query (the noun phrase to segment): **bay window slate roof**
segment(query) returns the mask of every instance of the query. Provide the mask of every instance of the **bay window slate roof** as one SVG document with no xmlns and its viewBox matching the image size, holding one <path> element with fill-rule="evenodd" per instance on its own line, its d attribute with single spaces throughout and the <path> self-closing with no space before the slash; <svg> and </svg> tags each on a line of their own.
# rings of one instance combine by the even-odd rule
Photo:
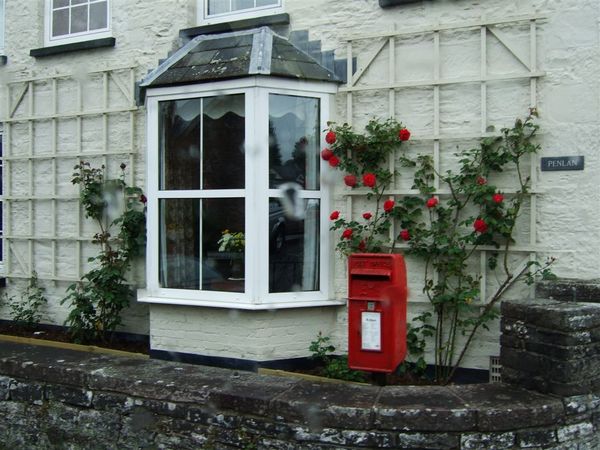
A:
<svg viewBox="0 0 600 450">
<path fill-rule="evenodd" d="M 157 87 L 206 82 L 257 75 L 266 75 L 307 80 L 342 82 L 334 73 L 324 67 L 309 55 L 296 47 L 286 39 L 276 34 L 266 26 L 257 29 L 214 35 L 204 35 L 196 37 L 178 50 L 147 75 L 140 83 L 141 88 Z"/>
</svg>

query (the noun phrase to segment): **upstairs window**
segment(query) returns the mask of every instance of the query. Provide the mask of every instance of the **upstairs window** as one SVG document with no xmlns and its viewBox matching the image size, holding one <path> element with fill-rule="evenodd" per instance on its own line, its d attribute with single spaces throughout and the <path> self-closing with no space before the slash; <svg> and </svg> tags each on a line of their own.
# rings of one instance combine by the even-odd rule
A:
<svg viewBox="0 0 600 450">
<path fill-rule="evenodd" d="M 46 35 L 45 44 L 49 46 L 106 37 L 110 37 L 110 9 L 109 0 L 46 0 Z"/>
<path fill-rule="evenodd" d="M 239 20 L 269 15 L 277 14 L 283 12 L 283 0 L 198 0 L 198 19 L 199 23 L 207 24 Z"/>
<path fill-rule="evenodd" d="M 5 53 L 4 46 L 5 24 L 5 15 L 4 0 L 0 0 L 0 55 L 4 55 Z"/>
</svg>

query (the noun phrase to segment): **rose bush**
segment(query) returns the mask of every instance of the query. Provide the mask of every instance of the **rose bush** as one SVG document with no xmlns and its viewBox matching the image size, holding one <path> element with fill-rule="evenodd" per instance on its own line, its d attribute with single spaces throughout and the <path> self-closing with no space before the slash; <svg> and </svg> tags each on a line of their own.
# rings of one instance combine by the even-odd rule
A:
<svg viewBox="0 0 600 450">
<path fill-rule="evenodd" d="M 396 245 L 402 245 L 406 253 L 425 260 L 425 267 L 423 291 L 431 302 L 433 315 L 429 311 L 417 317 L 407 336 L 409 350 L 421 370 L 425 366 L 423 355 L 426 337 L 432 335 L 437 381 L 444 384 L 449 381 L 462 361 L 478 329 L 497 317 L 496 305 L 510 286 L 520 279 L 532 282 L 536 276 L 551 277 L 550 266 L 554 259 L 541 263 L 532 260 L 519 267 L 511 267 L 508 257 L 518 217 L 529 192 L 531 181 L 522 168 L 524 157 L 539 151 L 539 146 L 533 142 L 539 126 L 534 123 L 536 113 L 533 109 L 525 120 L 517 120 L 512 128 L 502 129 L 500 136 L 483 139 L 478 147 L 460 152 L 455 155 L 460 163 L 459 170 L 437 173 L 431 154 L 410 156 L 399 147 L 410 138 L 410 131 L 394 120 L 370 121 L 364 134 L 357 133 L 349 126 L 331 124 L 326 139 L 331 151 L 339 160 L 337 167 L 351 177 L 345 184 L 355 190 L 360 178 L 368 200 L 374 201 L 373 209 L 362 216 L 364 221 L 344 217 L 337 211 L 331 217 L 333 230 L 344 230 L 336 248 L 342 253 L 394 251 Z M 399 195 L 383 200 L 394 174 L 387 167 L 390 154 L 397 154 L 402 167 L 413 172 L 413 188 L 419 195 Z M 476 252 L 482 245 L 496 250 L 488 251 L 487 264 L 500 281 L 498 289 L 487 299 L 480 298 L 480 274 L 474 274 L 468 269 L 479 256 Z M 490 181 L 500 172 L 513 169 L 517 185 L 507 200 Z M 390 237 L 392 223 L 399 233 Z M 457 336 L 466 336 L 459 347 Z M 432 316 L 435 324 L 427 323 Z"/>
</svg>

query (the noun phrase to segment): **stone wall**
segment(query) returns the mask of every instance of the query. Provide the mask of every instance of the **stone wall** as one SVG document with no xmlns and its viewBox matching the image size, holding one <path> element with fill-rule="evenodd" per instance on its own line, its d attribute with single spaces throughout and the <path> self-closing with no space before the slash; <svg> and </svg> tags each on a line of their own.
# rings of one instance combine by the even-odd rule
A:
<svg viewBox="0 0 600 450">
<path fill-rule="evenodd" d="M 504 384 L 489 385 L 378 387 L 365 385 L 320 383 L 214 368 L 150 360 L 90 355 L 84 353 L 4 343 L 0 352 L 0 449 L 134 449 L 145 448 L 168 449 L 316 449 L 355 448 L 424 449 L 567 449 L 593 450 L 600 445 L 598 430 L 600 397 L 595 395 L 562 398 L 537 393 Z"/>
</svg>

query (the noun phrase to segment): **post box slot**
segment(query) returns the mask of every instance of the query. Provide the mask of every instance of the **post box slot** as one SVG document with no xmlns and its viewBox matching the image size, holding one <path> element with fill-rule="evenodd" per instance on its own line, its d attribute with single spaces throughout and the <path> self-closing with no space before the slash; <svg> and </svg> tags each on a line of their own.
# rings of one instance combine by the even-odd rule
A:
<svg viewBox="0 0 600 450">
<path fill-rule="evenodd" d="M 392 274 L 391 270 L 387 269 L 382 269 L 360 268 L 354 268 L 350 271 L 352 279 L 374 279 L 372 278 L 391 279 Z"/>
</svg>

